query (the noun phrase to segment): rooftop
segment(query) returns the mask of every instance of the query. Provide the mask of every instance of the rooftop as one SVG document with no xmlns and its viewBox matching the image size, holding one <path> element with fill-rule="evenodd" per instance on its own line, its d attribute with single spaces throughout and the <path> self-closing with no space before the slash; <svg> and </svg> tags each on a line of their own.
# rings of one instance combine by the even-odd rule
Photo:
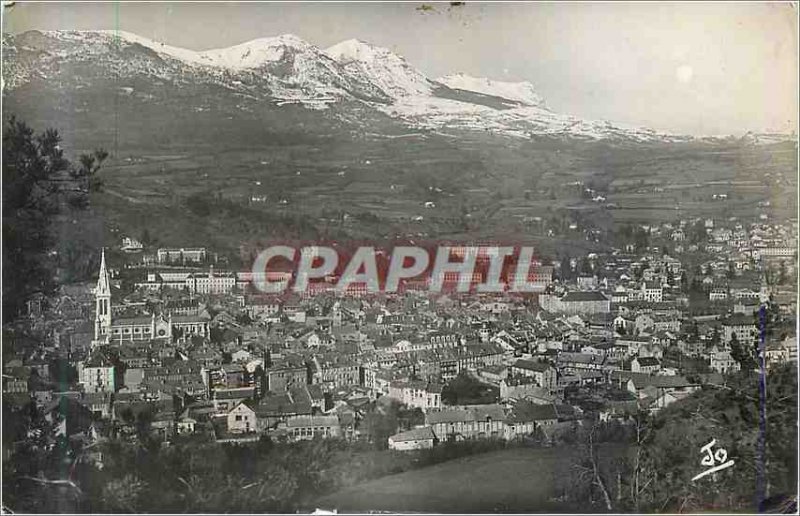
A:
<svg viewBox="0 0 800 516">
<path fill-rule="evenodd" d="M 583 292 L 574 291 L 566 293 L 561 299 L 562 302 L 576 302 L 599 301 L 609 301 L 602 293 L 597 291 L 593 291 Z"/>
</svg>

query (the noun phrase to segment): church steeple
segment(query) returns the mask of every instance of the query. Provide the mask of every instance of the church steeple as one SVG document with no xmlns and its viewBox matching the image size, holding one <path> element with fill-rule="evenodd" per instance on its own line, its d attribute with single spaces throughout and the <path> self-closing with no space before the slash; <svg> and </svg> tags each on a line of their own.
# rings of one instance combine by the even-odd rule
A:
<svg viewBox="0 0 800 516">
<path fill-rule="evenodd" d="M 96 294 L 106 294 L 110 295 L 110 286 L 109 275 L 107 271 L 105 257 L 104 248 L 102 248 L 101 253 L 101 260 L 100 269 L 96 291 Z"/>
<path fill-rule="evenodd" d="M 106 265 L 104 247 L 101 252 L 101 259 L 100 270 L 97 285 L 94 293 L 96 305 L 95 330 L 95 341 L 109 336 L 111 324 L 111 299 L 110 280 Z"/>
</svg>

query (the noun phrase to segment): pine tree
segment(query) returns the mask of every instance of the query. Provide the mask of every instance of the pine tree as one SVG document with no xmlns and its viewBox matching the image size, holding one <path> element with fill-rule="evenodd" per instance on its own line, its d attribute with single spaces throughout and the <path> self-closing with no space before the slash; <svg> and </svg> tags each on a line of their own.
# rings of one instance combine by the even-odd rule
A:
<svg viewBox="0 0 800 516">
<path fill-rule="evenodd" d="M 6 323 L 20 314 L 27 300 L 36 293 L 51 294 L 55 288 L 54 273 L 56 262 L 49 252 L 54 246 L 52 225 L 57 214 L 68 208 L 83 209 L 88 206 L 89 192 L 101 189 L 102 183 L 96 174 L 108 154 L 101 150 L 79 157 L 79 165 L 74 166 L 64 156 L 60 144 L 61 138 L 56 130 L 49 129 L 38 135 L 23 122 L 12 117 L 6 125 L 3 136 L 3 317 Z"/>
</svg>

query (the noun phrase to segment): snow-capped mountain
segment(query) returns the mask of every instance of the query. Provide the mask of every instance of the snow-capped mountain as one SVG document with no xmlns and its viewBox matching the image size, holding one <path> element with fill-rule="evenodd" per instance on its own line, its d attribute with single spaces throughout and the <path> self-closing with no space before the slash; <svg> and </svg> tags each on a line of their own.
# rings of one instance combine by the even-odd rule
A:
<svg viewBox="0 0 800 516">
<path fill-rule="evenodd" d="M 495 81 L 485 78 L 476 78 L 460 73 L 444 76 L 436 81 L 451 88 L 476 92 L 515 101 L 525 106 L 544 107 L 544 100 L 535 90 L 533 85 L 527 81 L 523 82 L 507 82 Z"/>
<path fill-rule="evenodd" d="M 436 85 L 423 74 L 409 64 L 401 57 L 385 48 L 374 46 L 356 39 L 351 39 L 335 45 L 327 49 L 326 53 L 332 57 L 346 69 L 354 74 L 359 74 L 379 87 L 388 95 L 394 99 L 411 96 L 430 96 Z"/>
<path fill-rule="evenodd" d="M 647 129 L 624 127 L 606 122 L 588 121 L 550 111 L 542 98 L 529 82 L 511 83 L 456 74 L 432 80 L 401 57 L 387 49 L 354 39 L 345 41 L 324 50 L 291 34 L 258 39 L 230 47 L 199 52 L 167 45 L 128 32 L 106 31 L 31 31 L 18 35 L 4 37 L 5 65 L 3 71 L 4 93 L 38 81 L 57 81 L 60 89 L 90 88 L 97 82 L 135 81 L 140 84 L 150 81 L 176 88 L 206 84 L 217 88 L 214 95 L 227 95 L 253 103 L 264 102 L 279 106 L 289 103 L 315 109 L 337 107 L 337 116 L 353 124 L 369 110 L 390 117 L 407 126 L 437 130 L 475 130 L 520 137 L 542 135 L 572 138 L 647 141 L 683 139 Z"/>
<path fill-rule="evenodd" d="M 179 85 L 189 82 L 214 82 L 242 94 L 261 96 L 276 103 L 301 102 L 308 107 L 322 107 L 326 104 L 344 99 L 361 99 L 379 103 L 390 99 L 375 85 L 351 74 L 323 51 L 293 35 L 259 39 L 231 47 L 200 52 L 169 46 L 131 33 L 108 31 L 31 31 L 4 41 L 4 48 L 10 56 L 11 65 L 3 71 L 6 87 L 12 88 L 36 78 L 46 79 L 56 75 L 67 65 L 93 65 L 96 73 L 124 78 L 150 76 Z M 63 77 L 76 80 L 81 77 Z"/>
</svg>

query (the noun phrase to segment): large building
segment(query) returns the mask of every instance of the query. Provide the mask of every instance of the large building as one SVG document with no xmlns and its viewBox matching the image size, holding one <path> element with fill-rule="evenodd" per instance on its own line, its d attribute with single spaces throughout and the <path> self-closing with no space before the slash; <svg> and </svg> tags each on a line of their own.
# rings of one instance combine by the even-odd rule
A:
<svg viewBox="0 0 800 516">
<path fill-rule="evenodd" d="M 237 279 L 236 275 L 230 272 L 215 272 L 212 265 L 207 273 L 193 273 L 188 276 L 186 280 L 186 286 L 189 292 L 199 294 L 223 294 L 228 293 L 235 289 L 237 285 Z"/>
<path fill-rule="evenodd" d="M 741 343 L 752 343 L 758 334 L 758 329 L 753 318 L 738 314 L 725 319 L 722 324 L 723 336 L 723 342 L 727 344 L 733 340 L 735 334 L 736 340 Z"/>
<path fill-rule="evenodd" d="M 602 293 L 598 291 L 575 291 L 567 293 L 560 298 L 552 295 L 539 295 L 539 303 L 542 309 L 549 312 L 562 313 L 570 315 L 583 314 L 610 313 L 610 300 Z"/>
<path fill-rule="evenodd" d="M 227 271 L 215 271 L 212 265 L 207 272 L 202 272 L 190 270 L 164 270 L 148 272 L 146 280 L 135 284 L 139 288 L 156 291 L 166 289 L 186 291 L 192 294 L 208 294 L 213 295 L 226 294 L 247 284 L 238 279 L 237 274 Z"/>
<path fill-rule="evenodd" d="M 164 264 L 189 262 L 200 263 L 207 259 L 207 253 L 205 248 L 161 248 L 157 250 L 157 262 Z"/>
<path fill-rule="evenodd" d="M 642 283 L 641 291 L 641 295 L 643 300 L 649 302 L 662 302 L 663 298 L 663 288 L 661 284 L 657 281 L 646 281 Z"/>
</svg>

